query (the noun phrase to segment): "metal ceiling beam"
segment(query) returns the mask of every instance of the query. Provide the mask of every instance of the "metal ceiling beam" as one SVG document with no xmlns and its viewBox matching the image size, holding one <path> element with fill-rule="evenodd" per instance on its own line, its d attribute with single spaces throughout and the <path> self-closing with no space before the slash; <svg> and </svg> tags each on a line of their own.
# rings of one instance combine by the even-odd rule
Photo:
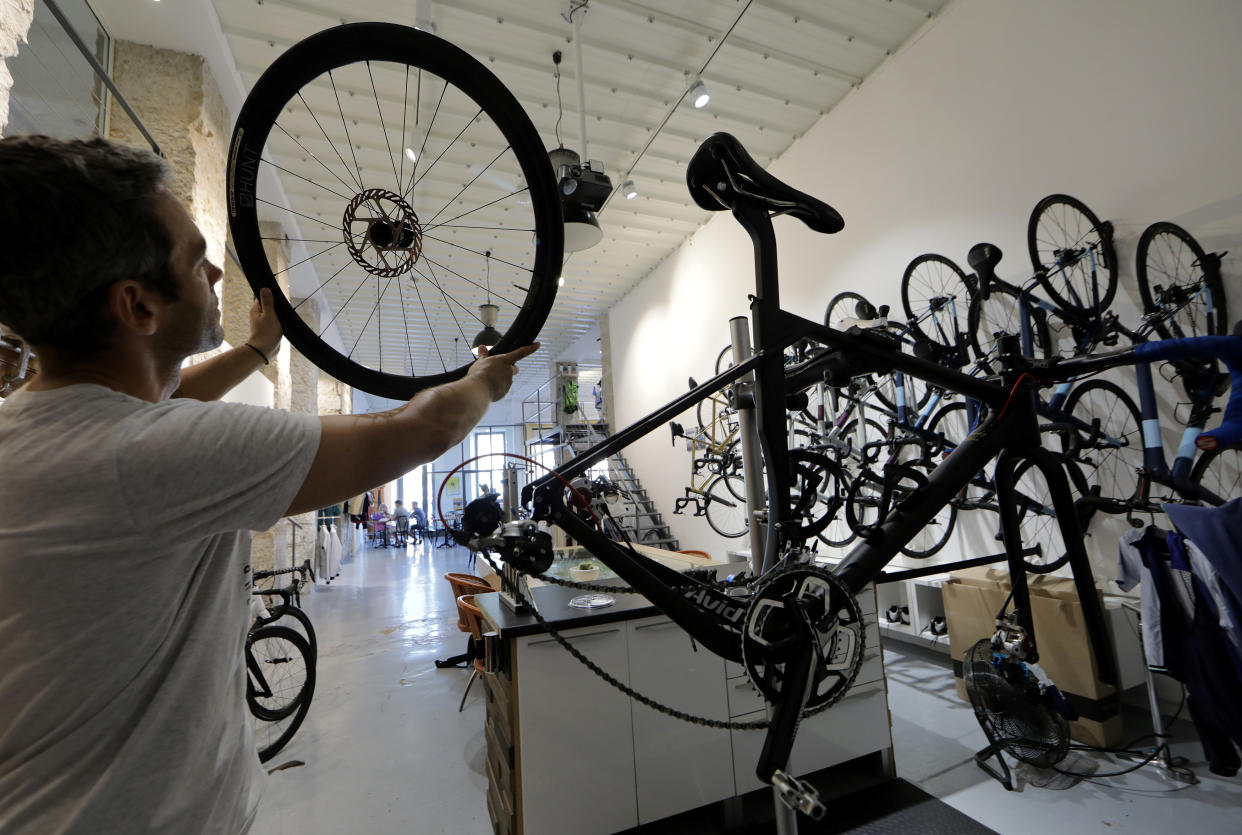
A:
<svg viewBox="0 0 1242 835">
<path fill-rule="evenodd" d="M 674 63 L 659 54 L 640 52 L 629 44 L 618 46 L 588 38 L 583 42 L 595 47 L 626 56 L 628 60 L 673 71 L 684 76 L 688 73 L 684 65 Z M 718 80 L 722 83 L 743 89 L 768 98 L 783 101 L 789 97 L 786 91 L 765 88 L 754 84 L 751 79 L 719 75 Z M 563 29 L 553 27 L 524 18 L 515 18 L 511 13 L 503 16 L 504 21 L 511 22 L 546 36 L 564 37 L 566 33 Z M 446 11 L 461 12 L 496 20 L 494 12 L 468 0 L 455 0 L 451 7 L 441 7 Z M 817 110 L 819 106 L 805 105 L 809 109 Z M 689 75 L 695 74 L 690 70 Z"/>
<path fill-rule="evenodd" d="M 729 37 L 729 44 L 761 56 L 765 59 L 774 58 L 817 74 L 827 75 L 855 87 L 861 81 L 860 77 L 839 68 L 813 61 L 766 44 L 762 44 L 732 33 Z M 650 20 L 658 20 L 707 37 L 709 42 L 720 37 L 720 33 L 711 27 L 693 20 L 647 6 L 633 0 L 612 0 L 608 6 L 624 9 L 634 14 L 646 17 Z"/>
</svg>

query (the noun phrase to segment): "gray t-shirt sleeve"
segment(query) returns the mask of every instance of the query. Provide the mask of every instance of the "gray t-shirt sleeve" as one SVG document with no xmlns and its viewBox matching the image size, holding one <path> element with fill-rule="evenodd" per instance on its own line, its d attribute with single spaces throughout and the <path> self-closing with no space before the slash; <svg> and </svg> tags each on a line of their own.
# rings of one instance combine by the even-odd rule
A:
<svg viewBox="0 0 1242 835">
<path fill-rule="evenodd" d="M 266 530 L 282 517 L 301 486 L 317 453 L 321 427 L 317 417 L 245 404 L 173 400 L 142 411 L 126 420 L 116 459 L 120 495 L 136 526 L 168 539 L 195 538 L 236 530 Z"/>
</svg>

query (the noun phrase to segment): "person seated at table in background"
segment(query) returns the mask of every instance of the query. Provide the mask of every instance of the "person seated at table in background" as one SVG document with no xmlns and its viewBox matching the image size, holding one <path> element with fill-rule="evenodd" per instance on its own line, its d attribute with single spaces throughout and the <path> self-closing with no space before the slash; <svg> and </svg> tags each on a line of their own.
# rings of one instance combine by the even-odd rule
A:
<svg viewBox="0 0 1242 835">
<path fill-rule="evenodd" d="M 396 500 L 392 516 L 395 526 L 394 536 L 396 547 L 404 547 L 406 544 L 406 538 L 408 533 L 410 513 L 403 505 L 403 500 Z"/>
<path fill-rule="evenodd" d="M 388 530 L 388 526 L 389 516 L 386 504 L 380 503 L 377 509 L 371 516 L 372 531 L 375 538 L 382 539 L 381 547 L 388 547 L 389 543 Z"/>
<path fill-rule="evenodd" d="M 412 529 L 417 541 L 421 541 L 427 528 L 427 518 L 425 513 L 416 500 L 411 503 L 410 515 L 413 521 Z"/>
</svg>

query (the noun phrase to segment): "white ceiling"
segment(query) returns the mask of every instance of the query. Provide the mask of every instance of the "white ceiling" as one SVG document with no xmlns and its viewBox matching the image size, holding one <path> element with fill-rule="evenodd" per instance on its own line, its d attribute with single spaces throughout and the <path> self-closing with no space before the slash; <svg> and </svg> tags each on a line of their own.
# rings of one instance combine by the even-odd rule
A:
<svg viewBox="0 0 1242 835">
<path fill-rule="evenodd" d="M 615 194 L 599 214 L 605 237 L 596 247 L 566 257 L 562 287 L 540 338 L 547 361 L 558 358 L 575 343 L 590 342 L 595 320 L 704 223 L 709 215 L 691 203 L 684 181 L 684 166 L 702 139 L 721 129 L 736 135 L 761 164 L 770 163 L 941 9 L 946 0 L 686 0 L 673 4 L 647 0 L 591 0 L 580 15 L 589 158 L 600 161 L 616 187 L 632 176 L 640 195 L 631 201 Z M 232 110 L 264 69 L 287 48 L 313 33 L 346 22 L 375 20 L 426 26 L 483 62 L 521 102 L 548 148 L 557 147 L 557 99 L 552 52 L 563 50 L 561 142 L 580 151 L 572 29 L 566 0 L 443 0 L 433 3 L 368 0 L 176 0 L 136 3 L 132 0 L 90 0 L 113 36 L 206 55 Z M 351 302 L 337 319 L 342 344 L 350 345 L 361 329 L 383 321 L 383 337 L 370 332 L 355 351 L 360 361 L 392 367 L 415 357 L 452 351 L 451 334 L 473 336 L 480 326 L 471 317 L 483 291 L 466 284 L 459 304 L 426 305 L 431 332 L 413 340 L 396 304 L 380 295 L 390 318 L 375 319 L 369 306 Z M 387 167 L 385 128 L 362 107 L 350 112 L 352 141 L 362 154 L 362 169 Z M 303 177 L 309 173 L 305 150 L 314 150 L 307 114 L 289 114 L 291 130 L 306 145 L 300 149 L 283 137 L 268 145 L 273 161 Z M 342 201 L 327 195 L 292 214 L 278 212 L 291 236 L 318 240 L 308 216 L 323 216 L 339 227 Z M 445 200 L 494 156 L 479 150 L 472 170 L 465 158 L 426 187 Z M 500 284 L 520 284 L 519 271 L 497 264 L 503 250 L 521 268 L 530 241 L 492 244 L 498 254 L 486 265 Z M 299 287 L 313 288 L 349 259 L 325 254 L 300 267 Z M 288 200 L 304 207 L 323 191 L 285 173 L 281 184 Z M 526 362 L 514 392 L 527 393 L 548 378 L 546 362 Z M 498 189 L 512 188 L 517 171 L 502 160 L 478 181 Z M 681 97 L 699 73 L 713 96 L 707 108 L 697 110 Z M 485 266 L 447 259 L 442 264 L 476 277 Z M 331 306 L 340 306 L 357 280 L 332 297 Z M 485 244 L 469 241 L 455 252 L 483 249 Z M 408 289 L 421 280 L 412 272 Z"/>
</svg>

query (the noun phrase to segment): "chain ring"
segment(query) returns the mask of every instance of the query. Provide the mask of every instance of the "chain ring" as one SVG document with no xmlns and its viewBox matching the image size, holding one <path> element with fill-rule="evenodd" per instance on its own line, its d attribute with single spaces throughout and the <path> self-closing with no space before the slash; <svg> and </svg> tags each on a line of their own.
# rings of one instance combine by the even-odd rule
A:
<svg viewBox="0 0 1242 835">
<path fill-rule="evenodd" d="M 414 209 L 402 196 L 385 189 L 368 189 L 357 194 L 346 207 L 342 221 L 345 243 L 352 259 L 367 272 L 378 277 L 392 277 L 404 274 L 413 269 L 422 253 L 423 229 Z M 379 216 L 360 215 L 363 206 Z M 366 225 L 360 232 L 356 227 L 357 223 Z"/>
<path fill-rule="evenodd" d="M 839 701 L 849 689 L 861 669 L 865 644 L 865 627 L 860 607 L 855 598 L 833 572 L 802 562 L 780 570 L 764 581 L 751 600 L 742 637 L 743 665 L 752 683 L 769 703 L 778 703 L 783 697 L 780 653 L 792 631 L 784 598 L 791 594 L 807 604 L 808 624 L 814 633 L 816 656 L 812 673 L 812 686 L 804 706 L 804 715 L 820 711 Z"/>
</svg>

